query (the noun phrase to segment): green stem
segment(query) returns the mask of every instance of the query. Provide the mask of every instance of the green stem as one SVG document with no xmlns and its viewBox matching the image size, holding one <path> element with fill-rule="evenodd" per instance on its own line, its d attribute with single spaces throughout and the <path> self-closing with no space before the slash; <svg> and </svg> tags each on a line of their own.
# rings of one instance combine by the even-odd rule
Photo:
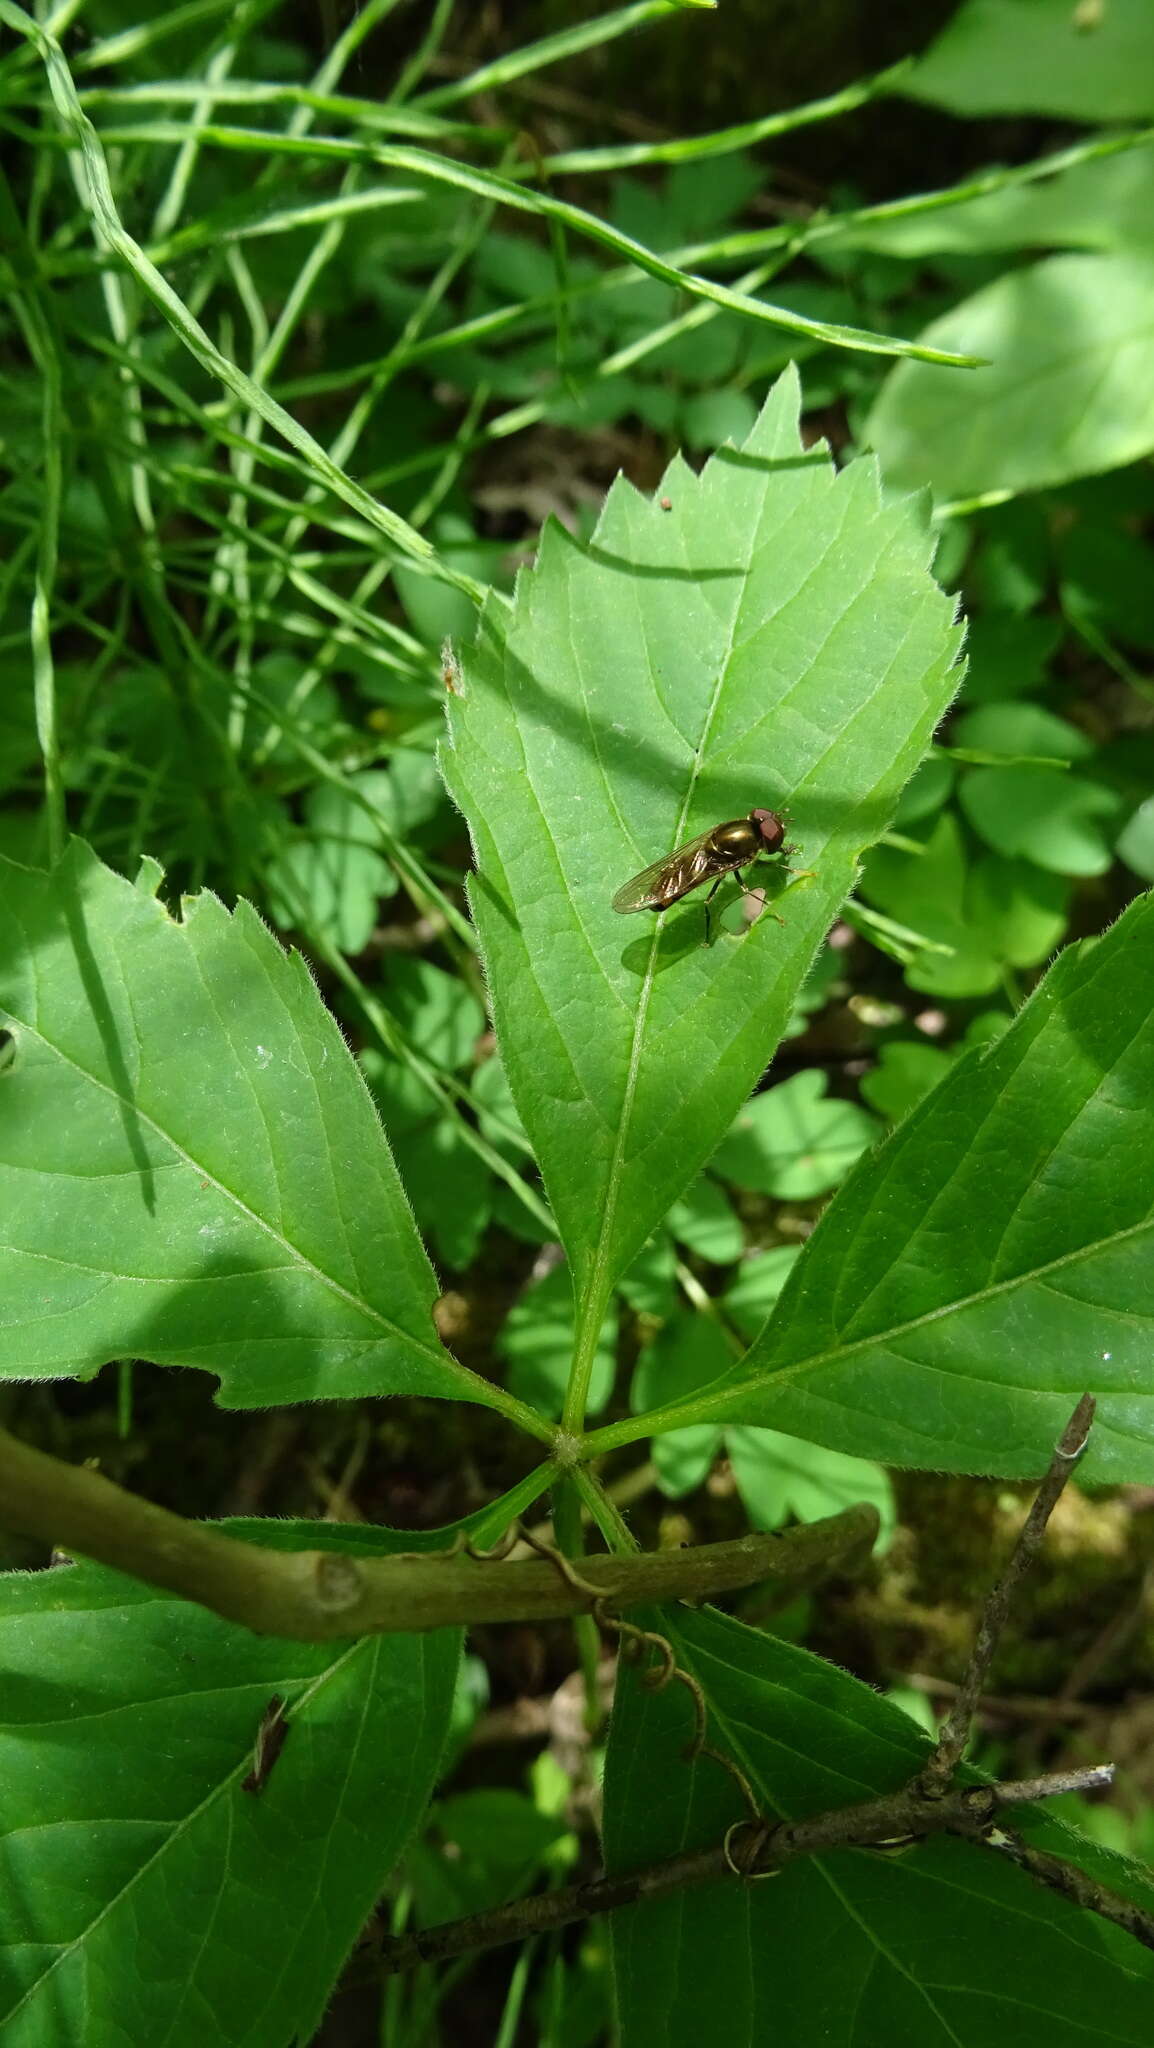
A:
<svg viewBox="0 0 1154 2048">
<path fill-rule="evenodd" d="M 624 1519 L 618 1503 L 606 1489 L 598 1475 L 580 1465 L 574 1468 L 572 1475 L 574 1486 L 587 1512 L 599 1530 L 610 1551 L 616 1555 L 629 1556 L 637 1554 L 640 1547 Z"/>
<path fill-rule="evenodd" d="M 584 1718 L 587 1730 L 592 1734 L 601 1725 L 602 1713 L 598 1690 L 598 1670 L 601 1654 L 600 1630 L 591 1615 L 581 1612 L 574 1617 L 573 1630 L 585 1695 Z M 552 1520 L 556 1547 L 565 1557 L 574 1558 L 581 1556 L 583 1545 L 580 1496 L 571 1475 L 562 1473 L 552 1488 Z"/>
<path fill-rule="evenodd" d="M 591 1378 L 611 1290 L 600 1284 L 589 1290 L 578 1303 L 573 1357 L 566 1392 L 561 1429 L 576 1440 L 583 1434 Z"/>
</svg>

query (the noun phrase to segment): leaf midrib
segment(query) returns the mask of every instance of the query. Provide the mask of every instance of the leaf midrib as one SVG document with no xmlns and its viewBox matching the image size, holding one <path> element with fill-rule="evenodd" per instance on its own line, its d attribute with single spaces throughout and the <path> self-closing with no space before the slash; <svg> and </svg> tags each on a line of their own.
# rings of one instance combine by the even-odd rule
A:
<svg viewBox="0 0 1154 2048">
<path fill-rule="evenodd" d="M 1045 1263 L 997 1282 L 865 1337 L 767 1372 L 764 1378 L 775 1387 L 790 1383 L 811 1372 L 845 1360 L 862 1351 L 894 1341 L 947 1316 L 964 1313 L 974 1307 L 999 1298 L 1020 1287 L 1041 1284 L 1049 1274 L 1069 1269 L 1082 1261 L 1096 1257 L 1154 1229 L 1154 1218 L 1148 1216 L 1138 1223 Z M 1115 1317 L 1131 1313 L 1113 1306 L 1105 1312 Z"/>
<path fill-rule="evenodd" d="M 590 1333 L 599 1330 L 612 1281 L 606 1282 L 605 1273 L 611 1270 L 610 1249 L 615 1229 L 625 1155 L 631 1132 L 631 1119 L 644 1048 L 646 1028 L 655 979 L 655 967 L 664 920 L 660 913 L 654 922 L 648 957 L 633 1025 L 626 1078 L 608 1172 L 601 1225 L 591 1253 L 589 1299 L 581 1304 L 582 1322 L 577 1333 L 577 1347 L 584 1345 Z M 681 842 L 701 769 L 704 751 L 729 669 L 745 591 L 766 503 L 764 499 L 743 569 L 712 696 L 703 719 L 675 829 L 674 844 Z M 566 1412 L 566 1425 L 582 1429 L 586 1416 L 571 1416 Z"/>
</svg>

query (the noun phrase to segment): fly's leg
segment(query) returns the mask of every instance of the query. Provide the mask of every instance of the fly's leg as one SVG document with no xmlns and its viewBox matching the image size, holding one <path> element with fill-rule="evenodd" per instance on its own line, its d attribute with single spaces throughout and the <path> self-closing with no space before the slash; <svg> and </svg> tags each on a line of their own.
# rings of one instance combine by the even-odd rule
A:
<svg viewBox="0 0 1154 2048">
<path fill-rule="evenodd" d="M 710 915 L 709 906 L 721 883 L 727 877 L 723 874 L 716 878 L 704 902 L 705 935 L 703 942 L 707 947 L 710 943 Z"/>
<path fill-rule="evenodd" d="M 710 942 L 711 919 L 709 907 L 722 882 L 728 879 L 728 874 L 722 874 L 716 878 L 704 901 L 705 936 L 703 943 L 708 946 Z M 739 869 L 729 870 L 743 891 L 748 891 L 747 876 Z M 769 916 L 784 927 L 785 920 L 765 903 L 762 914 Z M 808 875 L 813 871 L 800 871 Z M 796 851 L 791 848 L 780 851 Z M 794 870 L 786 870 L 792 873 L 799 873 Z"/>
<path fill-rule="evenodd" d="M 797 846 L 790 844 L 783 844 L 778 850 L 778 856 L 783 860 L 785 872 L 794 875 L 797 879 L 816 878 L 816 871 L 810 870 L 798 870 L 790 866 L 787 857 L 799 851 Z"/>
<path fill-rule="evenodd" d="M 770 907 L 763 890 L 762 895 L 762 904 L 760 915 L 770 917 L 784 928 L 785 920 L 778 912 Z M 744 891 L 747 890 L 747 882 L 745 877 L 739 874 L 738 878 Z"/>
</svg>

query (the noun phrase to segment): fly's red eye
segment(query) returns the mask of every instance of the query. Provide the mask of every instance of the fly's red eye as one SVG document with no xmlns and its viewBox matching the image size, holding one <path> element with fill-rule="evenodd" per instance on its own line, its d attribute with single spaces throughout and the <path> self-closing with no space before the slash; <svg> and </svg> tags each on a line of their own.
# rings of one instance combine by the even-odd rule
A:
<svg viewBox="0 0 1154 2048">
<path fill-rule="evenodd" d="M 768 809 L 755 809 L 749 816 L 761 834 L 767 851 L 773 853 L 783 844 L 786 828 L 781 818 Z"/>
</svg>

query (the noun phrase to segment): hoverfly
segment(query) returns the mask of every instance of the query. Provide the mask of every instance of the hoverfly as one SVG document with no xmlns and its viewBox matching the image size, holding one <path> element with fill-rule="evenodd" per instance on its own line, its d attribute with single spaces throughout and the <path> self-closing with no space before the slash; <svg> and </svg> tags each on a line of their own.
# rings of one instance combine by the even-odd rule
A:
<svg viewBox="0 0 1154 2048">
<path fill-rule="evenodd" d="M 647 909 L 661 912 L 707 881 L 714 881 L 705 905 L 706 943 L 709 936 L 709 905 L 721 881 L 763 855 L 785 854 L 795 849 L 784 846 L 786 825 L 776 813 L 759 807 L 745 817 L 720 823 L 647 867 L 620 888 L 612 900 L 612 908 L 622 915 Z"/>
</svg>

